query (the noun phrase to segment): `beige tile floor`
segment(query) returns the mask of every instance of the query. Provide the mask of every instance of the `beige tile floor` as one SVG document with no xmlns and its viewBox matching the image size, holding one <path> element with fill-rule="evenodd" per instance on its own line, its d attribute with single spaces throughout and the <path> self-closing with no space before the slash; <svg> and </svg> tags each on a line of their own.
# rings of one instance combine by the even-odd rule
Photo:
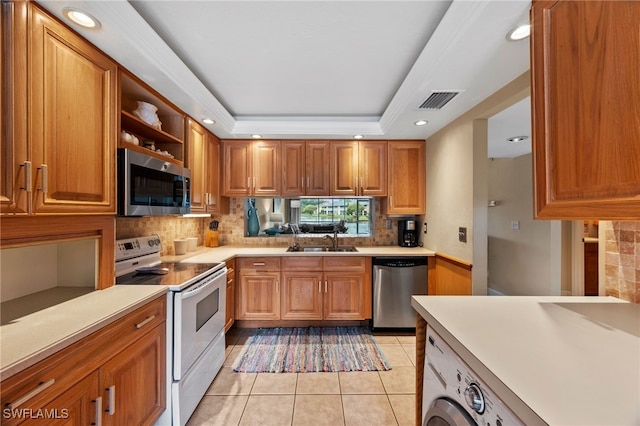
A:
<svg viewBox="0 0 640 426">
<path fill-rule="evenodd" d="M 224 366 L 216 377 L 189 421 L 187 426 L 214 425 L 243 425 L 346 426 L 360 426 L 414 425 L 415 407 L 415 336 L 374 333 L 378 344 L 392 367 L 391 371 L 375 372 L 314 373 L 260 373 L 256 374 L 234 373 L 231 368 L 254 330 L 231 329 L 227 335 L 226 358 Z"/>
</svg>

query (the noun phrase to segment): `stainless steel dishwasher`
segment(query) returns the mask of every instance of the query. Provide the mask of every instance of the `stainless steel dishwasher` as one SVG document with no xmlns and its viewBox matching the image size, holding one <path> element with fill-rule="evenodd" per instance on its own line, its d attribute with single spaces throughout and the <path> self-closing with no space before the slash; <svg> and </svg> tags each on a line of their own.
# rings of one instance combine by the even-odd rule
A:
<svg viewBox="0 0 640 426">
<path fill-rule="evenodd" d="M 373 321 L 372 325 L 373 329 L 388 328 L 416 328 L 416 314 L 411 305 L 411 295 L 427 295 L 427 257 L 374 257 L 372 261 L 373 269 Z"/>
</svg>

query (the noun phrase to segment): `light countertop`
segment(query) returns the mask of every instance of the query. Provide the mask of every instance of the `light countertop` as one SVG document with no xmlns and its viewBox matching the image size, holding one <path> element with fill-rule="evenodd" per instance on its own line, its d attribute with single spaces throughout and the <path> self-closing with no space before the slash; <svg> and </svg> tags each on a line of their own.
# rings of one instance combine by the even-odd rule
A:
<svg viewBox="0 0 640 426">
<path fill-rule="evenodd" d="M 435 252 L 429 249 L 418 247 L 409 248 L 396 246 L 356 246 L 358 252 L 287 252 L 287 247 L 260 247 L 238 246 L 222 246 L 214 248 L 199 247 L 198 250 L 179 256 L 164 256 L 163 260 L 169 262 L 207 263 L 216 262 L 223 262 L 234 257 L 290 256 L 398 256 L 434 256 Z"/>
<path fill-rule="evenodd" d="M 111 323 L 167 292 L 165 286 L 140 286 L 115 286 L 102 290 L 94 291 L 25 316 L 13 319 L 0 327 L 0 380 L 4 380 Z"/>
<path fill-rule="evenodd" d="M 412 296 L 412 306 L 470 367 L 526 424 L 575 425 L 619 425 L 640 424 L 640 306 L 609 297 L 534 297 L 500 296 Z"/>
</svg>

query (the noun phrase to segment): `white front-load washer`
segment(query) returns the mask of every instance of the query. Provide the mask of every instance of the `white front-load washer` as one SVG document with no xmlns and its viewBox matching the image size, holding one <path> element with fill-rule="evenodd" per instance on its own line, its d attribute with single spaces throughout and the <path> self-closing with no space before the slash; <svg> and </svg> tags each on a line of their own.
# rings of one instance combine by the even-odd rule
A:
<svg viewBox="0 0 640 426">
<path fill-rule="evenodd" d="M 422 411 L 422 426 L 489 426 L 524 425 L 515 415 L 473 372 L 440 336 L 435 333 L 428 325 L 425 352 Z"/>
</svg>

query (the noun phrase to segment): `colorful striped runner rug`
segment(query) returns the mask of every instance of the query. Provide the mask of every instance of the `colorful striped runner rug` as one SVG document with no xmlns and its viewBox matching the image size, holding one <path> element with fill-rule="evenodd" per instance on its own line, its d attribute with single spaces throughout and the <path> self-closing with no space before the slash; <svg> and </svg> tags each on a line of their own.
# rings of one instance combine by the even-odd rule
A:
<svg viewBox="0 0 640 426">
<path fill-rule="evenodd" d="M 233 367 L 234 372 L 254 373 L 263 372 L 281 373 L 368 371 L 390 370 L 391 368 L 368 328 L 364 327 L 306 327 L 304 328 L 263 328 L 257 329 Z"/>
</svg>

